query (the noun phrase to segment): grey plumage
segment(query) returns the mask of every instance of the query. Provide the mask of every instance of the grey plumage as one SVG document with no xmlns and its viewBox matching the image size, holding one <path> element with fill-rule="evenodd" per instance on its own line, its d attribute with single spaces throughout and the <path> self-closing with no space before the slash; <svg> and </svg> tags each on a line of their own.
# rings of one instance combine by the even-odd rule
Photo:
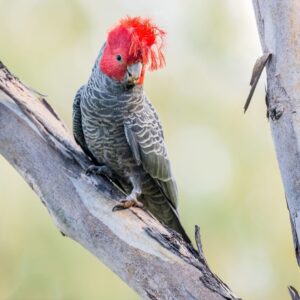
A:
<svg viewBox="0 0 300 300">
<path fill-rule="evenodd" d="M 121 184 L 126 191 L 134 190 L 138 196 L 138 200 L 161 222 L 182 234 L 183 238 L 187 241 L 190 241 L 180 223 L 177 211 L 177 187 L 171 171 L 170 162 L 168 158 L 165 146 L 163 132 L 158 116 L 154 108 L 144 93 L 141 84 L 129 88 L 120 82 L 114 80 L 102 73 L 98 66 L 103 52 L 102 48 L 87 84 L 79 89 L 74 100 L 73 109 L 73 130 L 75 138 L 85 152 L 100 165 L 105 165 L 121 179 Z"/>
</svg>

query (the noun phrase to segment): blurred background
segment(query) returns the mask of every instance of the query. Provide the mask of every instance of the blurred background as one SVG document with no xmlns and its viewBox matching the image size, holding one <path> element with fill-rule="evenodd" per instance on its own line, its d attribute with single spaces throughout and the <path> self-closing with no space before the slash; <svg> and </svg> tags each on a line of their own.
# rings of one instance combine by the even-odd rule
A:
<svg viewBox="0 0 300 300">
<path fill-rule="evenodd" d="M 264 101 L 264 78 L 260 83 L 249 110 L 245 116 L 242 109 L 249 89 L 249 82 L 253 64 L 261 53 L 251 1 L 219 0 L 184 1 L 174 0 L 141 0 L 137 1 L 121 0 L 102 1 L 98 0 L 0 0 L 0 59 L 19 77 L 28 85 L 47 95 L 50 103 L 71 128 L 71 112 L 73 97 L 79 87 L 86 82 L 99 50 L 106 37 L 106 31 L 124 15 L 138 15 L 151 17 L 168 32 L 167 47 L 167 67 L 163 70 L 147 74 L 145 85 L 146 91 L 158 111 L 164 127 L 167 145 L 180 191 L 180 212 L 186 229 L 192 237 L 195 223 L 201 226 L 205 253 L 211 267 L 231 288 L 239 296 L 246 300 L 269 299 L 289 299 L 287 285 L 291 284 L 300 289 L 299 272 L 294 255 L 289 218 L 267 119 Z M 61 236 L 38 198 L 9 164 L 0 156 L 0 300 L 50 300 L 139 299 L 137 295 L 114 274 L 79 245 Z"/>
</svg>

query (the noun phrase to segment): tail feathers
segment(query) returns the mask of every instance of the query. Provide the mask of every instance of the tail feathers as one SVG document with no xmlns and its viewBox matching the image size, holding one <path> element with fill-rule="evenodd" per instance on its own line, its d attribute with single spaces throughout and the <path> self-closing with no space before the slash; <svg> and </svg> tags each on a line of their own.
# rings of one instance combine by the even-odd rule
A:
<svg viewBox="0 0 300 300">
<path fill-rule="evenodd" d="M 178 213 L 174 208 L 170 206 L 173 211 L 172 223 L 170 227 L 167 223 L 166 225 L 172 229 L 173 229 L 179 233 L 180 233 L 182 237 L 187 243 L 192 244 L 191 241 L 182 225 L 179 218 Z"/>
<path fill-rule="evenodd" d="M 146 209 L 147 209 L 162 223 L 173 230 L 177 232 L 182 236 L 183 240 L 190 244 L 191 244 L 191 241 L 184 229 L 179 219 L 178 213 L 177 211 L 163 194 L 161 194 L 160 197 L 147 195 L 143 195 L 142 199 L 141 199 Z"/>
</svg>

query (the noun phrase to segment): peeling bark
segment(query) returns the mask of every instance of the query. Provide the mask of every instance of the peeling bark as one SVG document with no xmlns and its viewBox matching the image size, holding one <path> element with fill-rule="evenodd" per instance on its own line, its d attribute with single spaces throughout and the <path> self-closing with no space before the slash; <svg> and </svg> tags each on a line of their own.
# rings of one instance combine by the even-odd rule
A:
<svg viewBox="0 0 300 300">
<path fill-rule="evenodd" d="M 204 299 L 209 300 L 236 299 L 228 287 L 209 268 L 203 255 L 199 234 L 197 243 L 201 253 L 197 252 L 191 245 L 186 244 L 176 232 L 170 231 L 144 210 L 135 208 L 113 213 L 112 209 L 123 196 L 107 178 L 102 177 L 86 176 L 85 172 L 90 162 L 78 146 L 67 128 L 41 94 L 35 92 L 24 85 L 6 69 L 0 61 L 0 152 L 23 177 L 36 193 L 47 208 L 55 223 L 62 234 L 78 242 L 105 264 L 140 295 L 144 299 Z"/>
</svg>

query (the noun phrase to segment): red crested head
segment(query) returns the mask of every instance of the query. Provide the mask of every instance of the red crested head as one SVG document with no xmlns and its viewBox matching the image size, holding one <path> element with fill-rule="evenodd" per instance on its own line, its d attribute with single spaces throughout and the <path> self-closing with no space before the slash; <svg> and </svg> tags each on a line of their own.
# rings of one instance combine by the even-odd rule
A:
<svg viewBox="0 0 300 300">
<path fill-rule="evenodd" d="M 163 51 L 165 32 L 152 23 L 150 19 L 144 19 L 140 17 L 127 17 L 120 20 L 119 24 L 112 29 L 108 34 L 106 45 L 99 66 L 102 72 L 108 76 L 118 81 L 126 81 L 130 84 L 142 84 L 143 82 L 145 71 L 147 67 L 151 70 L 155 70 L 164 66 L 165 64 L 165 60 Z"/>
</svg>

